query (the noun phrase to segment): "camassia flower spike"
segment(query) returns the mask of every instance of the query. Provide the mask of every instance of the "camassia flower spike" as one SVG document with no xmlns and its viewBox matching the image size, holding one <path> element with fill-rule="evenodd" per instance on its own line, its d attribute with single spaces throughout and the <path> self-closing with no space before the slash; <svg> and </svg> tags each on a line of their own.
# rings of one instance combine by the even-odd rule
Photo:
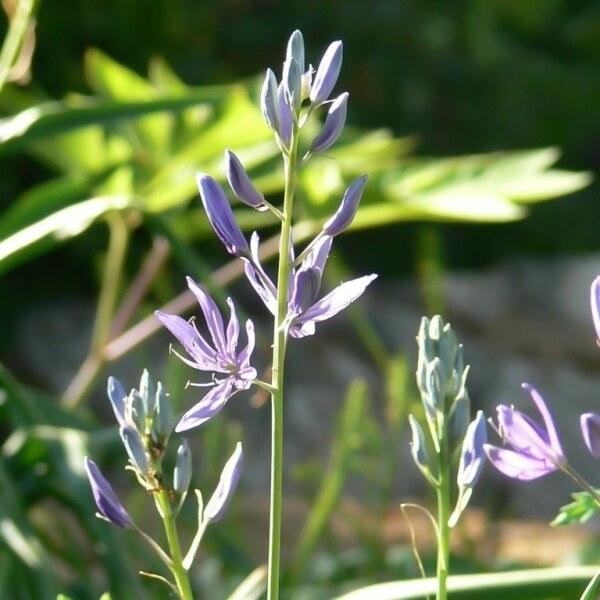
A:
<svg viewBox="0 0 600 600">
<path fill-rule="evenodd" d="M 212 340 L 212 345 L 199 333 L 193 320 L 189 322 L 178 316 L 155 311 L 156 316 L 161 322 L 180 342 L 190 357 L 188 358 L 174 352 L 182 361 L 195 369 L 214 373 L 212 382 L 205 384 L 191 384 L 201 386 L 212 386 L 212 388 L 196 405 L 186 412 L 177 425 L 175 431 L 180 432 L 199 426 L 220 411 L 230 397 L 238 391 L 249 388 L 257 376 L 257 371 L 249 364 L 255 341 L 254 327 L 250 319 L 246 323 L 247 344 L 241 351 L 237 351 L 240 330 L 239 323 L 233 303 L 228 297 L 227 301 L 231 312 L 229 323 L 226 328 L 216 303 L 192 279 L 187 277 L 188 286 L 197 299 L 205 318 L 207 328 Z M 218 379 L 216 374 L 224 375 L 223 379 Z"/>
<path fill-rule="evenodd" d="M 506 475 L 520 480 L 530 480 L 538 478 L 557 470 L 567 463 L 555 426 L 549 411 L 542 397 L 531 385 L 524 383 L 522 387 L 529 392 L 543 419 L 544 427 L 526 415 L 511 406 L 501 405 L 497 406 L 498 418 L 497 430 L 500 436 L 510 449 L 501 448 L 488 444 L 484 444 L 484 449 L 489 459 L 496 468 Z"/>
<path fill-rule="evenodd" d="M 300 338 L 315 334 L 315 323 L 329 319 L 338 313 L 360 297 L 367 287 L 378 275 L 373 274 L 348 281 L 342 284 L 320 300 L 317 299 L 321 284 L 322 274 L 330 251 L 332 240 L 331 236 L 324 236 L 315 243 L 299 268 L 293 269 L 290 278 L 286 323 L 290 336 Z M 276 288 L 261 266 L 258 256 L 258 237 L 255 232 L 250 241 L 252 263 L 246 261 L 245 270 L 249 281 L 272 314 L 276 313 Z"/>
</svg>

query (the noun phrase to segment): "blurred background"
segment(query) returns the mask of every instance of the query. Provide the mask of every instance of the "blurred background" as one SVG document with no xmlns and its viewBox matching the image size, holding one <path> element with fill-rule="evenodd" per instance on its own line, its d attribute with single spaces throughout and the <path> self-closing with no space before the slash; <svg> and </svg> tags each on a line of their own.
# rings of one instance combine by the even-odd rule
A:
<svg viewBox="0 0 600 600">
<path fill-rule="evenodd" d="M 105 376 L 115 373 L 128 389 L 136 385 L 144 365 L 167 384 L 178 410 L 194 398 L 182 388 L 191 373 L 167 354 L 168 336 L 156 336 L 151 311 L 176 299 L 176 309 L 188 313 L 193 304 L 183 295 L 185 273 L 234 295 L 268 333 L 268 320 L 215 241 L 198 204 L 193 174 L 200 169 L 223 179 L 222 152 L 226 146 L 239 152 L 257 184 L 277 204 L 283 187 L 277 152 L 255 106 L 265 68 L 280 69 L 290 32 L 300 28 L 313 66 L 333 39 L 344 41 L 344 62 L 337 89 L 350 91 L 347 132 L 327 157 L 317 157 L 301 178 L 299 218 L 311 233 L 335 209 L 348 182 L 365 171 L 372 174 L 354 229 L 338 239 L 329 282 L 376 271 L 381 278 L 359 309 L 291 352 L 288 477 L 290 488 L 290 584 L 304 578 L 294 598 L 326 598 L 359 582 L 419 575 L 390 503 L 401 494 L 425 494 L 415 472 L 398 482 L 397 469 L 410 469 L 402 439 L 407 412 L 415 409 L 413 340 L 421 314 L 440 311 L 454 323 L 473 367 L 475 405 L 490 410 L 525 378 L 537 377 L 557 402 L 566 389 L 592 410 L 598 360 L 589 317 L 587 286 L 598 272 L 600 135 L 600 3 L 559 0 L 463 0 L 451 3 L 423 0 L 332 1 L 218 0 L 46 0 L 33 5 L 23 19 L 23 43 L 0 97 L 0 364 L 3 511 L 25 543 L 4 539 L 0 575 L 24 597 L 42 598 L 42 589 L 71 591 L 76 598 L 96 597 L 109 586 L 119 599 L 119 586 L 137 586 L 136 598 L 153 597 L 156 585 L 140 587 L 135 570 L 119 585 L 133 543 L 95 519 L 79 459 L 90 447 L 116 480 L 118 491 L 141 511 L 143 498 L 119 468 L 124 460 L 104 395 Z M 248 498 L 235 504 L 231 521 L 211 535 L 197 586 L 226 591 L 259 561 L 250 542 L 266 523 L 268 406 L 259 396 L 243 400 L 198 440 L 198 486 L 211 486 L 233 441 L 243 435 L 254 455 L 244 487 Z M 545 487 L 515 499 L 490 475 L 490 490 L 478 499 L 491 515 L 523 516 L 532 501 L 548 495 Z M 494 547 L 479 557 L 472 546 L 486 525 L 475 525 L 465 533 L 459 554 L 467 570 L 483 563 L 495 569 Z M 273 223 L 234 206 L 245 231 L 259 229 L 265 241 L 274 233 Z M 6 0 L 3 39 L 17 26 L 22 3 Z M 375 516 L 362 530 L 355 522 L 367 505 Z M 348 496 L 345 512 L 333 522 L 334 500 Z M 78 543 L 98 571 L 94 575 L 76 550 Z M 340 477 L 333 491 L 323 484 L 333 471 Z M 309 418 L 323 410 L 322 430 Z M 78 500 L 57 482 L 68 479 Z M 114 551 L 108 568 L 97 563 Z M 352 553 L 337 552 L 352 539 Z M 39 587 L 27 576 L 38 573 Z"/>
</svg>

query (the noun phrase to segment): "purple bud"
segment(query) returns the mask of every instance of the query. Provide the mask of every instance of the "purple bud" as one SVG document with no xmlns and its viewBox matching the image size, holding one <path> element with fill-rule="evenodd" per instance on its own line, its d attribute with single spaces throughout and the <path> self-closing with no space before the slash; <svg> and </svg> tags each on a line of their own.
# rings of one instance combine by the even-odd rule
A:
<svg viewBox="0 0 600 600">
<path fill-rule="evenodd" d="M 235 220 L 232 209 L 226 196 L 219 184 L 211 176 L 201 173 L 197 173 L 196 179 L 202 202 L 209 220 L 215 232 L 226 248 L 229 253 L 237 257 L 249 255 L 250 250 L 248 244 Z"/>
<path fill-rule="evenodd" d="M 591 288 L 591 306 L 593 321 L 596 331 L 597 338 L 600 342 L 600 275 L 593 282 Z"/>
<path fill-rule="evenodd" d="M 342 62 L 343 46 L 341 41 L 336 41 L 329 45 L 319 65 L 310 93 L 310 100 L 313 105 L 319 105 L 327 100 L 337 81 Z"/>
<path fill-rule="evenodd" d="M 128 426 L 123 426 L 119 431 L 124 445 L 132 465 L 140 474 L 144 475 L 148 473 L 149 469 L 149 465 L 145 450 L 139 432 Z"/>
<path fill-rule="evenodd" d="M 323 234 L 330 236 L 334 236 L 345 230 L 352 222 L 357 211 L 358 207 L 368 176 L 369 175 L 363 175 L 353 182 L 346 191 L 339 207 L 335 214 L 323 225 Z"/>
<path fill-rule="evenodd" d="M 239 480 L 243 466 L 243 455 L 242 446 L 239 441 L 234 452 L 225 465 L 221 474 L 219 482 L 215 491 L 206 506 L 204 512 L 204 519 L 210 521 L 216 522 L 222 518 Z"/>
<path fill-rule="evenodd" d="M 485 455 L 483 446 L 487 441 L 487 436 L 485 415 L 482 411 L 478 411 L 475 419 L 469 424 L 463 441 L 457 478 L 458 488 L 469 487 L 473 487 L 476 483 L 479 477 L 485 461 Z"/>
<path fill-rule="evenodd" d="M 285 99 L 292 112 L 295 113 L 301 104 L 302 78 L 302 73 L 296 60 L 290 57 L 284 62 L 282 84 L 283 82 L 285 93 Z"/>
<path fill-rule="evenodd" d="M 580 420 L 581 428 L 584 440 L 587 447 L 591 454 L 596 458 L 600 458 L 600 416 L 593 413 L 586 413 L 581 415 Z"/>
<path fill-rule="evenodd" d="M 94 499 L 99 512 L 105 519 L 118 526 L 124 528 L 130 528 L 133 524 L 132 519 L 118 499 L 113 490 L 110 484 L 104 477 L 94 462 L 86 456 L 84 459 L 84 465 L 89 481 Z"/>
<path fill-rule="evenodd" d="M 286 58 L 293 58 L 297 63 L 301 72 L 304 72 L 305 54 L 303 36 L 299 30 L 295 30 L 290 37 L 287 47 Z"/>
<path fill-rule="evenodd" d="M 333 145 L 339 137 L 345 124 L 347 111 L 347 103 L 349 94 L 345 92 L 338 97 L 330 106 L 326 119 L 321 131 L 312 142 L 310 151 L 314 154 L 323 152 Z"/>
<path fill-rule="evenodd" d="M 241 163 L 235 154 L 229 150 L 225 150 L 225 157 L 227 178 L 231 188 L 237 198 L 244 203 L 258 210 L 266 210 L 267 208 L 264 203 L 264 196 L 255 188 Z"/>
<path fill-rule="evenodd" d="M 107 389 L 107 393 L 113 409 L 117 421 L 120 426 L 125 424 L 125 415 L 127 394 L 122 384 L 115 378 L 111 376 L 108 378 Z"/>
<path fill-rule="evenodd" d="M 268 68 L 262 88 L 261 93 L 260 105 L 262 114 L 265 121 L 269 127 L 274 133 L 278 133 L 279 129 L 278 102 L 277 81 L 272 70 Z"/>
<path fill-rule="evenodd" d="M 190 449 L 186 439 L 184 439 L 178 449 L 175 467 L 173 477 L 173 488 L 176 493 L 181 495 L 187 492 L 191 480 L 192 472 L 192 458 Z"/>
<path fill-rule="evenodd" d="M 279 124 L 277 134 L 280 140 L 286 148 L 289 148 L 291 142 L 294 120 L 291 108 L 286 100 L 286 92 L 283 83 L 281 83 L 278 88 L 278 102 Z"/>
</svg>

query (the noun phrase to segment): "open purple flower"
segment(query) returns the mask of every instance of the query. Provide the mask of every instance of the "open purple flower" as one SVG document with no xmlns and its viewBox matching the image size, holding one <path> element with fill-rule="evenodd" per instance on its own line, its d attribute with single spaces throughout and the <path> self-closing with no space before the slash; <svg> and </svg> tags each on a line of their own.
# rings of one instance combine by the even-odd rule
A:
<svg viewBox="0 0 600 600">
<path fill-rule="evenodd" d="M 86 456 L 84 459 L 84 466 L 88 477 L 95 503 L 101 516 L 110 522 L 122 528 L 128 528 L 133 525 L 133 521 L 115 494 L 110 484 L 102 474 L 95 463 Z"/>
<path fill-rule="evenodd" d="M 489 459 L 499 471 L 510 477 L 523 480 L 532 480 L 559 469 L 566 461 L 558 435 L 551 416 L 542 397 L 531 385 L 524 383 L 522 387 L 529 392 L 541 415 L 544 422 L 544 427 L 526 415 L 511 406 L 501 405 L 497 407 L 498 417 L 497 431 L 505 443 L 509 445 L 511 449 L 500 448 L 485 443 L 484 449 Z"/>
<path fill-rule="evenodd" d="M 332 240 L 331 236 L 323 236 L 314 245 L 300 266 L 292 271 L 289 284 L 288 307 L 286 322 L 291 337 L 300 338 L 315 334 L 315 323 L 329 319 L 345 308 L 362 295 L 366 288 L 378 275 L 374 274 L 351 280 L 342 284 L 320 300 L 316 300 L 320 290 L 323 271 L 330 251 Z M 276 315 L 276 287 L 260 265 L 258 254 L 258 236 L 254 233 L 250 243 L 252 262 L 247 261 L 245 267 L 248 279 L 271 313 Z"/>
<path fill-rule="evenodd" d="M 174 431 L 180 432 L 199 426 L 220 411 L 230 397 L 238 391 L 249 388 L 257 376 L 257 372 L 250 364 L 250 359 L 255 343 L 254 327 L 250 319 L 246 323 L 247 345 L 241 351 L 237 351 L 240 330 L 239 323 L 233 303 L 228 297 L 227 302 L 231 310 L 229 323 L 226 328 L 218 308 L 214 302 L 192 279 L 187 277 L 188 285 L 198 301 L 205 318 L 208 330 L 212 340 L 212 345 L 199 333 L 193 320 L 189 322 L 178 316 L 155 311 L 156 316 L 161 322 L 178 340 L 191 358 L 187 358 L 175 352 L 182 361 L 195 369 L 225 375 L 220 380 L 213 374 L 213 381 L 206 384 L 191 384 L 212 386 L 211 390 L 194 406 L 184 414 Z"/>
</svg>

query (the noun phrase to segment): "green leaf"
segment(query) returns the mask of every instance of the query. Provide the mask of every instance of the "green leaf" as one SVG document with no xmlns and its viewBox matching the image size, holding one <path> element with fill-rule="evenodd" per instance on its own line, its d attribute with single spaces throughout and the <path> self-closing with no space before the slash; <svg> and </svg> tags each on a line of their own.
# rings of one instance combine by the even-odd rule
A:
<svg viewBox="0 0 600 600">
<path fill-rule="evenodd" d="M 597 600 L 600 595 L 600 573 L 598 573 L 592 579 L 579 600 Z"/>
<path fill-rule="evenodd" d="M 589 492 L 583 491 L 572 493 L 573 502 L 563 506 L 559 509 L 559 513 L 551 523 L 552 526 L 566 525 L 574 523 L 583 523 L 587 521 L 600 510 L 592 495 Z"/>
<path fill-rule="evenodd" d="M 0 272 L 14 265 L 14 261 L 20 253 L 42 242 L 50 242 L 55 243 L 77 235 L 83 232 L 95 221 L 107 212 L 113 210 L 122 210 L 134 204 L 134 198 L 124 195 L 109 196 L 93 198 L 67 207 L 44 218 L 21 230 L 0 242 Z"/>
</svg>

